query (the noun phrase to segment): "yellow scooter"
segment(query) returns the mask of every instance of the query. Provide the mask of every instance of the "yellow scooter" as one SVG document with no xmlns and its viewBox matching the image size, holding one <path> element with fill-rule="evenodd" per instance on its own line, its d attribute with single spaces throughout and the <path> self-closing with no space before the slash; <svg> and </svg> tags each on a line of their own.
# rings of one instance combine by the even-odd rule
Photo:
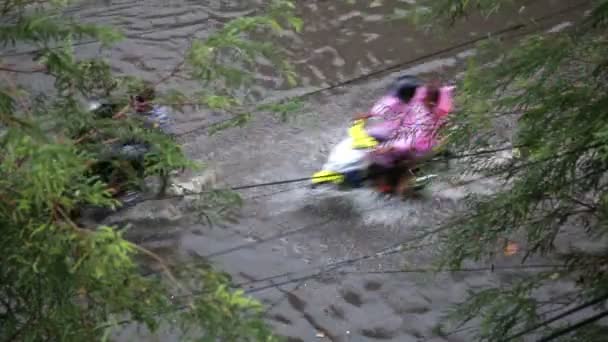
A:
<svg viewBox="0 0 608 342">
<path fill-rule="evenodd" d="M 379 144 L 377 140 L 368 134 L 365 128 L 366 121 L 360 119 L 354 121 L 352 125 L 348 128 L 348 134 L 330 153 L 327 161 L 323 166 L 321 170 L 313 174 L 311 178 L 312 186 L 316 187 L 324 184 L 338 186 L 341 188 L 355 188 L 363 186 L 367 180 L 373 181 L 376 174 L 372 171 L 374 168 L 368 156 Z M 433 179 L 438 175 L 426 175 L 415 179 L 414 189 L 422 189 Z"/>
</svg>

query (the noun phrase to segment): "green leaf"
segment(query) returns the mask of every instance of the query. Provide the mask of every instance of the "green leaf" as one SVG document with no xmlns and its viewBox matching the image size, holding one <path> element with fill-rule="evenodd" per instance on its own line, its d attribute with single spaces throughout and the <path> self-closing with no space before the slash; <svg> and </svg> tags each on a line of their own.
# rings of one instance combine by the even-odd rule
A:
<svg viewBox="0 0 608 342">
<path fill-rule="evenodd" d="M 65 18 L 62 8 L 68 1 L 55 0 L 45 4 L 17 1 L 10 2 L 8 12 L 18 18 L 0 26 L 0 42 L 40 48 L 36 62 L 46 66 L 50 88 L 42 95 L 36 95 L 40 86 L 24 83 L 18 87 L 7 81 L 0 86 L 0 145 L 2 149 L 0 168 L 0 219 L 3 259 L 0 277 L 0 297 L 11 298 L 11 310 L 2 310 L 1 339 L 36 341 L 52 338 L 67 341 L 86 341 L 107 340 L 112 332 L 123 327 L 116 320 L 118 316 L 134 326 L 145 326 L 150 335 L 157 334 L 160 326 L 172 326 L 181 334 L 212 341 L 277 341 L 260 316 L 260 303 L 230 289 L 229 278 L 210 267 L 187 262 L 171 263 L 125 239 L 121 227 L 97 226 L 88 209 L 115 209 L 119 202 L 109 190 L 147 192 L 142 185 L 145 176 L 167 179 L 170 171 L 197 167 L 199 163 L 189 160 L 179 143 L 161 132 L 149 128 L 130 111 L 128 104 L 133 95 L 146 96 L 154 105 L 171 100 L 179 106 L 195 99 L 216 110 L 232 110 L 237 113 L 230 122 L 231 127 L 244 125 L 253 115 L 241 111 L 256 106 L 238 95 L 251 80 L 261 57 L 284 66 L 279 50 L 262 35 L 262 41 L 253 38 L 261 32 L 274 32 L 291 16 L 292 3 L 276 0 L 268 13 L 232 20 L 207 39 L 194 41 L 186 56 L 184 71 L 190 71 L 203 87 L 182 92 L 170 88 L 170 81 L 158 87 L 155 80 L 148 82 L 139 78 L 116 74 L 108 62 L 99 55 L 83 58 L 76 54 L 73 44 L 91 39 L 100 41 L 103 48 L 121 38 L 121 33 L 111 28 L 83 23 L 79 17 Z M 211 190 L 192 203 L 192 208 L 215 224 L 238 219 L 243 202 L 238 194 Z M 117 147 L 136 141 L 150 146 L 143 158 L 128 158 L 117 152 Z M 101 111 L 90 112 L 82 102 L 93 97 L 108 101 Z M 141 274 L 145 265 L 163 270 L 162 276 Z M 126 111 L 126 118 L 114 120 L 113 115 Z M 185 299 L 177 293 L 193 294 Z"/>
<path fill-rule="evenodd" d="M 302 19 L 298 17 L 289 17 L 288 20 L 289 23 L 295 31 L 299 33 L 302 32 L 303 26 L 304 23 Z"/>
</svg>

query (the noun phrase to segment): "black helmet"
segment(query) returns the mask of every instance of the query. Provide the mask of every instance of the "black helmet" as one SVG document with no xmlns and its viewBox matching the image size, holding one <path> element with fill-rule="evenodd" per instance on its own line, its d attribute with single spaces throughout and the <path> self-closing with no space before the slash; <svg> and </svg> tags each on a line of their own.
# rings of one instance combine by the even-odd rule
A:
<svg viewBox="0 0 608 342">
<path fill-rule="evenodd" d="M 414 76 L 408 75 L 404 75 L 397 78 L 394 82 L 391 87 L 391 92 L 403 102 L 409 102 L 413 97 L 418 87 L 422 86 L 423 82 Z"/>
</svg>

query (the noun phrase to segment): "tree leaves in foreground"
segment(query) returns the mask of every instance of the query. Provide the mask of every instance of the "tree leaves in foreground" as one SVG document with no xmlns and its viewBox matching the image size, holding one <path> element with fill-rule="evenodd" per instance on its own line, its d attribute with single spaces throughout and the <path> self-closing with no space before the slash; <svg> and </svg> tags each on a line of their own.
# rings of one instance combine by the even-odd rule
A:
<svg viewBox="0 0 608 342">
<path fill-rule="evenodd" d="M 2 1 L 0 12 L 5 20 L 0 26 L 1 44 L 26 44 L 36 47 L 38 68 L 25 71 L 0 61 L 0 225 L 2 231 L 0 242 L 0 341 L 94 341 L 109 339 L 126 324 L 143 324 L 153 333 L 162 327 L 172 330 L 184 340 L 215 341 L 275 341 L 274 337 L 261 320 L 260 304 L 231 289 L 227 278 L 208 267 L 185 266 L 181 269 L 170 268 L 155 254 L 125 239 L 119 227 L 86 227 L 78 223 L 76 214 L 82 206 L 114 207 L 119 204 L 112 197 L 112 189 L 96 166 L 103 162 L 111 144 L 135 139 L 144 141 L 154 147 L 146 156 L 145 173 L 128 176 L 133 182 L 149 175 L 164 175 L 173 170 L 194 165 L 170 137 L 146 128 L 135 119 L 117 120 L 112 115 L 127 110 L 128 97 L 142 91 L 143 81 L 131 76 L 113 74 L 108 63 L 101 59 L 81 59 L 75 53 L 73 44 L 82 39 L 95 39 L 107 46 L 121 38 L 120 34 L 108 28 L 80 23 L 61 14 L 68 1 Z M 289 1 L 275 0 L 260 15 L 235 19 L 206 40 L 193 41 L 190 50 L 184 52 L 185 58 L 162 82 L 181 73 L 205 86 L 205 93 L 185 94 L 170 89 L 165 92 L 174 98 L 191 101 L 193 95 L 210 107 L 224 109 L 242 101 L 232 92 L 245 82 L 258 57 L 281 58 L 268 43 L 252 40 L 253 33 L 268 39 L 269 34 L 280 34 L 288 27 L 301 27 L 301 22 L 292 15 L 293 6 Z M 50 79 L 55 87 L 42 95 L 31 93 L 26 85 L 19 85 L 12 77 L 24 72 L 38 73 L 40 81 Z M 85 109 L 82 99 L 104 97 L 112 101 L 117 111 L 95 117 Z M 142 276 L 136 259 L 147 258 L 163 270 L 160 276 Z M 288 65 L 281 62 L 287 78 L 294 78 Z"/>
<path fill-rule="evenodd" d="M 558 260 L 563 267 L 551 272 L 519 275 L 508 284 L 472 293 L 468 301 L 457 307 L 453 316 L 458 320 L 481 322 L 476 337 L 481 341 L 506 341 L 543 336 L 591 316 L 593 311 L 579 311 L 551 325 L 544 325 L 514 339 L 509 338 L 577 304 L 608 294 L 608 247 L 605 242 L 608 219 L 608 197 L 606 175 L 608 168 L 608 38 L 606 29 L 608 13 L 608 1 L 594 1 L 591 14 L 571 28 L 560 32 L 534 34 L 525 38 L 514 47 L 508 48 L 491 41 L 480 48 L 480 54 L 470 63 L 465 77 L 458 89 L 460 111 L 454 118 L 451 142 L 455 150 L 468 151 L 481 148 L 513 146 L 520 154 L 499 164 L 480 156 L 471 163 L 477 176 L 493 178 L 502 187 L 491 195 L 469 195 L 466 213 L 447 223 L 439 235 L 440 243 L 438 254 L 441 264 L 449 268 L 456 268 L 468 261 L 495 260 L 505 241 L 516 240 L 524 250 L 521 262 L 525 262 L 537 256 L 547 256 Z M 456 18 L 475 10 L 500 11 L 500 0 L 478 1 L 436 0 L 426 13 L 430 16 Z M 606 341 L 606 328 L 589 322 L 552 338 L 568 341 Z M 538 291 L 559 283 L 574 282 L 574 287 L 562 298 L 541 298 Z M 594 241 L 594 248 L 557 248 L 557 241 L 572 241 L 572 239 Z M 600 301 L 599 307 L 605 307 L 605 301 Z"/>
</svg>

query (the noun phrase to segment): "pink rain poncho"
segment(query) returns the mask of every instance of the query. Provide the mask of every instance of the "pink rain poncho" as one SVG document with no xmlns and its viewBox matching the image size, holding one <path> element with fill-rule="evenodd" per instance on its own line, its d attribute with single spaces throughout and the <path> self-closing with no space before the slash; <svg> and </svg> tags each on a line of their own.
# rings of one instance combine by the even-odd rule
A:
<svg viewBox="0 0 608 342">
<path fill-rule="evenodd" d="M 436 108 L 432 111 L 425 105 L 424 100 L 426 96 L 426 87 L 419 87 L 413 98 L 406 104 L 397 98 L 388 96 L 380 99 L 372 109 L 370 114 L 375 117 L 381 117 L 385 121 L 370 127 L 367 133 L 383 142 L 380 147 L 393 147 L 392 152 L 380 154 L 371 153 L 374 163 L 390 167 L 394 160 L 404 156 L 421 157 L 432 151 L 438 144 L 437 134 L 446 116 L 452 110 L 452 93 L 453 87 L 443 87 L 439 89 L 439 98 Z"/>
</svg>

